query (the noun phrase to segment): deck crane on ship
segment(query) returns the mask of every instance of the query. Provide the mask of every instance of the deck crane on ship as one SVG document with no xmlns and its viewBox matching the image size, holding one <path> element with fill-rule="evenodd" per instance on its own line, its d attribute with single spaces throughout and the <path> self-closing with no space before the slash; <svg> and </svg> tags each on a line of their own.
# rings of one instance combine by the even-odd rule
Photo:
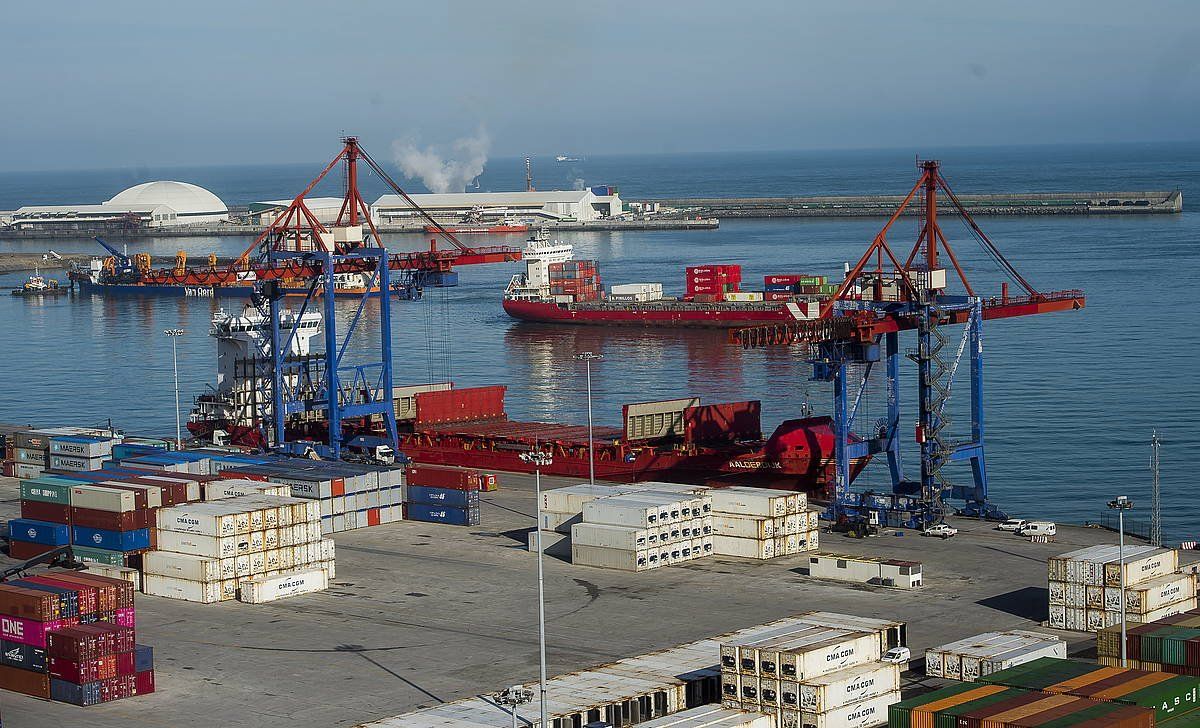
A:
<svg viewBox="0 0 1200 728">
<path fill-rule="evenodd" d="M 832 383 L 836 470 L 832 498 L 826 515 L 833 520 L 873 518 L 883 525 L 923 528 L 941 521 L 946 513 L 946 499 L 963 500 L 965 515 L 1002 519 L 1006 515 L 990 500 L 984 446 L 982 325 L 983 321 L 1084 308 L 1086 298 L 1082 290 L 1039 292 L 1019 273 L 969 215 L 942 175 L 937 160 L 919 162 L 919 179 L 814 320 L 746 327 L 730 331 L 730 342 L 746 347 L 795 346 L 813 368 L 813 380 Z M 939 223 L 938 194 L 944 194 L 988 256 L 1022 289 L 1020 295 L 1010 297 L 1006 281 L 997 297 L 984 297 L 973 287 Z M 918 384 L 918 421 L 914 436 L 920 448 L 920 477 L 916 482 L 905 477 L 901 456 L 900 357 L 899 332 L 915 330 L 918 347 L 907 356 L 916 364 Z M 948 406 L 956 374 L 964 355 L 969 361 L 971 428 L 967 439 L 952 442 Z M 881 495 L 851 492 L 851 462 L 886 452 L 892 491 Z M 887 416 L 863 436 L 853 434 L 872 370 L 880 366 L 886 371 Z M 919 235 L 905 259 L 898 257 L 887 241 L 888 232 L 911 203 L 920 199 Z M 972 485 L 953 484 L 945 467 L 958 461 L 971 464 Z M 964 292 L 950 293 L 943 257 L 948 260 Z M 952 324 L 964 327 L 956 350 L 945 331 Z M 786 460 L 787 452 L 774 452 L 767 456 Z"/>
</svg>

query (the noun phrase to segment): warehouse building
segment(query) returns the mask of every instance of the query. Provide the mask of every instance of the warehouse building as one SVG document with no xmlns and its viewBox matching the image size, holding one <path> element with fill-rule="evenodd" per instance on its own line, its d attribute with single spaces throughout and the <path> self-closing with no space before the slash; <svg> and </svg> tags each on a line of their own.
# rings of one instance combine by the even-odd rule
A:
<svg viewBox="0 0 1200 728">
<path fill-rule="evenodd" d="M 615 188 L 597 188 L 609 194 L 597 194 L 593 189 L 559 191 L 484 192 L 410 195 L 414 202 L 441 222 L 456 222 L 469 217 L 489 221 L 505 219 L 530 223 L 557 221 L 588 222 L 621 215 L 622 203 Z M 419 216 L 408 202 L 398 195 L 382 195 L 374 204 L 372 210 L 376 223 L 385 225 L 409 223 Z"/>
<path fill-rule="evenodd" d="M 343 197 L 306 197 L 304 201 L 307 208 L 323 225 L 331 225 L 336 222 L 344 201 Z M 248 207 L 248 213 L 251 223 L 264 226 L 270 225 L 294 200 L 276 200 L 251 203 Z"/>
<path fill-rule="evenodd" d="M 92 204 L 27 206 L 18 209 L 11 216 L 11 226 L 20 229 L 51 228 L 88 230 L 97 228 L 160 227 L 182 226 L 225 221 L 228 217 L 228 209 L 222 200 L 210 191 L 196 185 L 175 181 L 153 181 L 130 187 L 103 203 Z"/>
</svg>

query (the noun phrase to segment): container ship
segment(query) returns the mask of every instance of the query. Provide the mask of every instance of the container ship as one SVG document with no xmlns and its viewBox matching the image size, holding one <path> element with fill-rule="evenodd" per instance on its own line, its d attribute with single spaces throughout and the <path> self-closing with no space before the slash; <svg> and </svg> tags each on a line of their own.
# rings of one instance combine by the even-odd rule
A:
<svg viewBox="0 0 1200 728">
<path fill-rule="evenodd" d="M 211 298 L 226 297 L 249 299 L 253 295 L 257 278 L 253 271 L 246 271 L 230 282 L 210 285 L 164 284 L 145 282 L 143 273 L 150 269 L 150 255 L 143 253 L 128 255 L 99 238 L 95 239 L 108 252 L 108 256 L 91 258 L 86 267 L 80 266 L 68 271 L 68 276 L 72 286 L 85 294 Z M 335 295 L 362 295 L 368 288 L 368 274 L 351 272 L 335 274 Z M 286 296 L 306 296 L 308 290 L 307 281 L 282 279 L 281 284 Z M 186 270 L 187 254 L 181 251 L 176 255 L 175 270 L 181 273 Z M 210 267 L 216 267 L 216 256 L 209 256 Z M 378 292 L 378 288 L 372 285 L 371 293 Z"/>
<path fill-rule="evenodd" d="M 523 253 L 525 272 L 513 276 L 503 295 L 503 308 L 509 316 L 523 321 L 572 324 L 717 328 L 729 328 L 816 319 L 820 316 L 821 303 L 837 292 L 837 284 L 830 284 L 824 276 L 800 274 L 765 275 L 763 291 L 740 291 L 741 270 L 739 265 L 705 265 L 686 268 L 685 294 L 681 297 L 664 297 L 662 283 L 638 283 L 614 285 L 605 293 L 596 260 L 574 260 L 572 245 L 549 239 L 543 230 L 528 241 Z"/>
<path fill-rule="evenodd" d="M 623 482 L 666 480 L 714 484 L 750 484 L 827 494 L 834 477 L 834 433 L 830 417 L 810 417 L 783 422 L 767 439 L 762 436 L 759 401 L 704 405 L 697 397 L 623 405 L 622 426 L 593 428 L 596 477 Z M 504 407 L 504 385 L 455 389 L 451 382 L 397 388 L 394 393 L 400 452 L 416 462 L 515 472 L 531 472 L 531 466 L 520 459 L 521 454 L 537 448 L 553 453 L 553 462 L 544 473 L 585 478 L 590 470 L 587 426 L 511 420 Z M 242 313 L 215 313 L 210 333 L 217 342 L 217 383 L 197 398 L 186 427 L 198 441 L 266 449 L 263 423 L 270 420 L 270 359 L 262 356 L 270 347 L 270 321 L 249 305 Z M 311 358 L 310 340 L 321 333 L 321 316 L 315 311 L 304 311 L 288 357 Z M 322 437 L 326 426 L 324 419 L 290 420 L 289 427 L 297 439 Z M 355 421 L 345 424 L 344 438 L 378 434 L 372 422 Z M 865 457 L 852 463 L 855 476 L 869 461 Z M 283 313 L 289 327 L 295 314 Z"/>
</svg>

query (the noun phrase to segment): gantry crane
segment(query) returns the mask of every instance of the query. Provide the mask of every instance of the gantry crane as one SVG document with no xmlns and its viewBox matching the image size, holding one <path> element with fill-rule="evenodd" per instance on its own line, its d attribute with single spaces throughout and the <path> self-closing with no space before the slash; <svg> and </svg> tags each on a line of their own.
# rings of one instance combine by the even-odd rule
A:
<svg viewBox="0 0 1200 728">
<path fill-rule="evenodd" d="M 151 275 L 179 283 L 210 284 L 232 280 L 255 281 L 254 303 L 270 322 L 270 352 L 261 352 L 271 363 L 270 419 L 264 418 L 266 441 L 286 452 L 302 455 L 311 450 L 326 458 L 339 459 L 349 438 L 365 433 L 380 434 L 396 449 L 396 429 L 392 385 L 391 313 L 392 271 L 400 271 L 412 284 L 449 271 L 456 265 L 519 260 L 520 250 L 508 247 L 468 248 L 419 207 L 359 145 L 357 137 L 344 137 L 342 149 L 233 264 L 223 270 L 156 271 Z M 358 188 L 358 164 L 361 160 L 433 225 L 455 249 L 388 254 Z M 344 196 L 338 217 L 332 226 L 323 225 L 306 205 L 305 198 L 339 163 L 343 165 Z M 291 356 L 292 344 L 300 328 L 313 325 L 304 315 L 317 297 L 323 299 L 324 351 L 317 355 Z M 340 323 L 333 294 L 340 275 L 361 274 L 364 283 L 350 319 Z M 352 346 L 363 324 L 364 307 L 371 298 L 378 298 L 378 315 L 369 317 L 378 330 L 367 334 L 367 346 Z M 302 284 L 304 295 L 297 314 L 284 314 L 283 299 L 291 293 L 284 285 Z M 379 359 L 356 364 L 351 361 L 368 347 L 376 347 Z"/>
<path fill-rule="evenodd" d="M 989 499 L 984 443 L 982 323 L 987 320 L 1079 309 L 1086 304 L 1082 290 L 1039 293 L 1000 252 L 969 215 L 942 176 L 937 160 L 919 162 L 920 178 L 843 281 L 836 294 L 822 305 L 818 318 L 791 323 L 755 326 L 730 332 L 731 342 L 747 347 L 798 345 L 813 368 L 813 380 L 832 383 L 835 434 L 834 493 L 826 515 L 834 520 L 876 514 L 884 524 L 923 528 L 940 521 L 946 513 L 946 498 L 963 500 L 965 514 L 991 518 L 1006 517 Z M 1010 298 L 1006 281 L 999 296 L 984 299 L 972 287 L 938 220 L 938 193 L 944 193 L 987 253 L 1023 292 Z M 917 347 L 906 355 L 916 364 L 918 384 L 918 417 L 915 436 L 920 448 L 920 480 L 906 479 L 901 456 L 900 331 L 915 330 Z M 885 452 L 893 489 L 890 494 L 865 496 L 851 491 L 851 462 Z M 951 441 L 947 406 L 962 358 L 969 360 L 971 432 L 965 441 Z M 872 370 L 884 367 L 888 414 L 868 432 L 853 432 Z M 909 205 L 919 198 L 922 205 L 918 238 L 902 261 L 887 243 L 887 233 Z M 968 486 L 953 483 L 943 469 L 953 462 L 970 462 L 973 482 Z M 948 259 L 965 293 L 949 293 L 943 257 Z M 956 350 L 944 330 L 950 325 L 964 326 Z"/>
</svg>

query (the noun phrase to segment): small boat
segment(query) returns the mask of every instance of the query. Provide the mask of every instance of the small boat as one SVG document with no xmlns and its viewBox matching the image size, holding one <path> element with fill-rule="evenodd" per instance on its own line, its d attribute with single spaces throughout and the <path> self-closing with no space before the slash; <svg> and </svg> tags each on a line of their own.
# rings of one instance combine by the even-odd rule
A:
<svg viewBox="0 0 1200 728">
<path fill-rule="evenodd" d="M 70 289 L 60 285 L 59 281 L 52 278 L 48 279 L 41 275 L 39 270 L 35 266 L 35 273 L 28 278 L 21 288 L 11 290 L 12 295 L 32 297 L 37 296 L 52 296 L 68 293 Z"/>
<path fill-rule="evenodd" d="M 556 162 L 562 163 L 569 162 L 576 162 L 583 161 L 579 158 L 573 157 L 566 155 L 557 155 L 555 158 Z"/>
</svg>

